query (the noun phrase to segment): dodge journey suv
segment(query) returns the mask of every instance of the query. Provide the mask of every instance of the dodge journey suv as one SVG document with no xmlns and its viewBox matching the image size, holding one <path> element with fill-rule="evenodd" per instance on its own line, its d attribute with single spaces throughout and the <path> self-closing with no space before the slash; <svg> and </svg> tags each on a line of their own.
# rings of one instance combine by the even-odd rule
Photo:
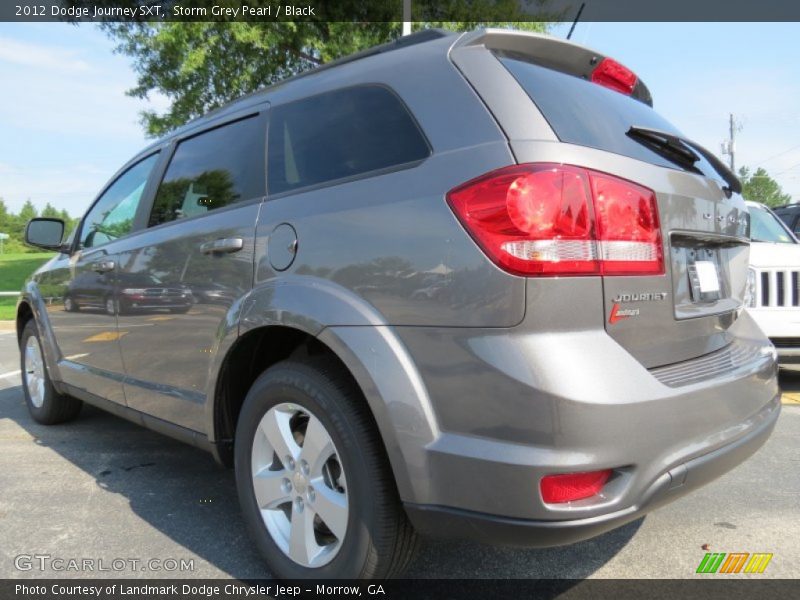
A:
<svg viewBox="0 0 800 600">
<path fill-rule="evenodd" d="M 60 220 L 35 219 L 27 226 L 27 243 L 58 252 L 25 283 L 17 314 L 25 397 L 34 420 L 51 425 L 77 416 L 83 401 L 208 450 L 223 464 L 234 466 L 243 516 L 272 573 L 281 577 L 384 577 L 401 572 L 413 554 L 417 533 L 524 546 L 564 545 L 616 528 L 726 472 L 761 447 L 780 413 L 774 349 L 743 308 L 747 283 L 749 218 L 736 177 L 712 154 L 683 135 L 653 109 L 650 92 L 638 75 L 599 52 L 546 36 L 482 29 L 462 35 L 428 31 L 357 54 L 240 99 L 181 128 L 140 152 L 110 180 L 66 242 Z"/>
</svg>

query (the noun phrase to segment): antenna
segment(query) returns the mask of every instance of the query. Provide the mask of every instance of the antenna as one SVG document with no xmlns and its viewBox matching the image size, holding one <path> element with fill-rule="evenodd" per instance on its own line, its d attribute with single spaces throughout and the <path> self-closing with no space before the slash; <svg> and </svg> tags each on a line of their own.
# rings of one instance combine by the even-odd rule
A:
<svg viewBox="0 0 800 600">
<path fill-rule="evenodd" d="M 576 25 L 578 22 L 585 7 L 586 3 L 582 2 L 580 7 L 577 12 L 577 13 L 566 38 L 569 41 L 574 30 Z"/>
</svg>

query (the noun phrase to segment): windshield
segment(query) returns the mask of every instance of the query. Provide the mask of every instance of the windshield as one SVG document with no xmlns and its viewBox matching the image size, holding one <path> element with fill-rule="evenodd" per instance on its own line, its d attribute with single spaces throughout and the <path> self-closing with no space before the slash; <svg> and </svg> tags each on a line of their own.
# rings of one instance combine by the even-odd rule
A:
<svg viewBox="0 0 800 600">
<path fill-rule="evenodd" d="M 765 208 L 749 206 L 750 217 L 751 221 L 751 240 L 755 242 L 790 243 L 797 243 L 778 218 Z"/>
</svg>

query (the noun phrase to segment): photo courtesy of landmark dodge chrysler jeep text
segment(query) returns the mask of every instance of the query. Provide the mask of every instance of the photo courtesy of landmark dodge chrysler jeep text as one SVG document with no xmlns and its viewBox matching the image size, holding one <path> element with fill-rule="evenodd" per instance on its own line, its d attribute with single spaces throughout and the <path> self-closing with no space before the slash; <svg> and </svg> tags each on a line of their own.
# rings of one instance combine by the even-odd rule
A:
<svg viewBox="0 0 800 600">
<path fill-rule="evenodd" d="M 88 210 L 74 236 L 62 242 L 63 222 L 38 218 L 27 226 L 27 243 L 59 252 L 25 283 L 17 313 L 25 396 L 33 417 L 42 424 L 66 421 L 86 402 L 211 451 L 220 462 L 234 466 L 244 518 L 272 573 L 281 577 L 384 577 L 401 572 L 412 556 L 417 533 L 524 546 L 549 546 L 582 540 L 627 523 L 728 471 L 765 443 L 780 412 L 774 349 L 744 309 L 748 267 L 748 216 L 737 179 L 719 160 L 658 116 L 643 80 L 609 56 L 551 37 L 488 29 L 460 35 L 428 30 L 332 63 L 233 102 L 144 149 L 116 174 Z"/>
</svg>

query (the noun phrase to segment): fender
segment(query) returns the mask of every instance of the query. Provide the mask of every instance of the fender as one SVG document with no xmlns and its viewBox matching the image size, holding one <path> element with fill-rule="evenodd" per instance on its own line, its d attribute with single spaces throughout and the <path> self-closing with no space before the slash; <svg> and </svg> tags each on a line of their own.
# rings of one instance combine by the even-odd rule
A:
<svg viewBox="0 0 800 600">
<path fill-rule="evenodd" d="M 62 354 L 54 336 L 45 303 L 37 284 L 34 280 L 29 280 L 25 284 L 21 294 L 21 299 L 17 306 L 23 302 L 27 303 L 30 307 L 39 332 L 45 363 L 53 385 L 58 393 L 65 393 L 62 382 L 58 361 L 62 358 Z"/>
<path fill-rule="evenodd" d="M 438 437 L 438 428 L 426 389 L 414 363 L 393 329 L 371 305 L 336 283 L 309 276 L 290 275 L 265 281 L 251 291 L 242 303 L 238 321 L 238 332 L 231 326 L 220 332 L 220 342 L 211 368 L 208 397 L 213 398 L 221 365 L 237 337 L 259 328 L 277 325 L 297 329 L 317 338 L 334 352 L 349 370 L 360 387 L 377 422 L 402 499 L 427 497 L 422 488 L 427 485 L 425 447 Z M 214 402 L 208 402 L 206 419 L 209 438 L 214 442 Z M 231 325 L 237 315 L 231 313 L 227 322 Z"/>
</svg>

